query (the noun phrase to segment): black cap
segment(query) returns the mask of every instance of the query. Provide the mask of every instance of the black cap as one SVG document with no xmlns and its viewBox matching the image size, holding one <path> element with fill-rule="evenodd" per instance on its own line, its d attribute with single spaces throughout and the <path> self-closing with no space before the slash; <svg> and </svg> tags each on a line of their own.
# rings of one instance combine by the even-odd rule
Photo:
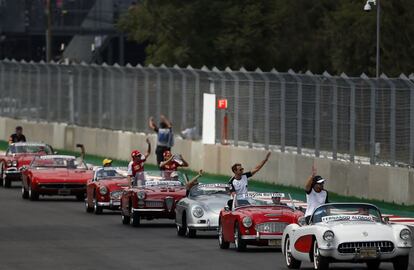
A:
<svg viewBox="0 0 414 270">
<path fill-rule="evenodd" d="M 315 175 L 317 176 L 314 176 L 313 180 L 313 184 L 323 184 L 325 181 L 326 180 L 319 175 Z"/>
</svg>

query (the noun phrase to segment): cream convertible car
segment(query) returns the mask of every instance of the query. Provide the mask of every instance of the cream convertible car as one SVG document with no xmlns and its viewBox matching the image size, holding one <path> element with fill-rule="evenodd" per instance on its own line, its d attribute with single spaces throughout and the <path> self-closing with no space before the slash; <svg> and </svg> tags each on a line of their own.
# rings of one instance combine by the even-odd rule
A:
<svg viewBox="0 0 414 270">
<path fill-rule="evenodd" d="M 305 224 L 303 219 L 297 224 L 288 225 L 284 231 L 282 241 L 282 249 L 288 268 L 299 269 L 302 261 L 314 262 L 314 269 L 329 269 L 329 264 L 336 262 L 366 263 L 369 269 L 378 269 L 381 262 L 392 262 L 395 270 L 407 270 L 409 263 L 409 253 L 412 246 L 412 237 L 410 229 L 405 225 L 389 224 L 387 217 L 383 219 L 378 208 L 371 204 L 357 203 L 329 203 L 316 208 L 310 220 L 310 224 Z"/>
</svg>

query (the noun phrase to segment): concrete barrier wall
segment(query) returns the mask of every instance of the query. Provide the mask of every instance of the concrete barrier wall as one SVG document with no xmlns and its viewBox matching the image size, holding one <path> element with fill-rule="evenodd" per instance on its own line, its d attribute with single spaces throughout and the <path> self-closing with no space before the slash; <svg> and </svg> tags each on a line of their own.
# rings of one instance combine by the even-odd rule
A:
<svg viewBox="0 0 414 270">
<path fill-rule="evenodd" d="M 305 182 L 311 171 L 312 165 L 315 160 L 318 173 L 327 179 L 326 188 L 331 191 L 344 195 L 408 204 L 414 204 L 414 170 L 403 168 L 385 167 L 336 161 L 332 160 L 278 152 L 274 152 L 265 167 L 254 177 L 263 181 L 297 187 L 303 187 Z M 136 133 L 80 127 L 57 123 L 33 122 L 0 117 L 0 139 L 7 140 L 9 136 L 17 125 L 23 126 L 26 137 L 31 141 L 42 141 L 50 144 L 55 148 L 71 150 L 76 150 L 76 143 L 83 143 L 88 153 L 102 156 L 106 156 L 118 159 L 129 160 L 129 155 L 132 149 L 138 149 L 142 152 L 146 152 L 147 146 L 145 140 L 148 136 L 152 143 L 152 152 L 148 162 L 154 164 L 156 163 L 155 151 L 155 134 L 148 135 L 141 133 Z M 231 176 L 231 165 L 237 162 L 242 164 L 246 171 L 256 166 L 265 156 L 266 150 L 217 145 L 204 145 L 198 142 L 177 139 L 173 149 L 173 153 L 181 153 L 190 164 L 190 168 L 194 170 L 202 169 L 209 173 Z"/>
</svg>

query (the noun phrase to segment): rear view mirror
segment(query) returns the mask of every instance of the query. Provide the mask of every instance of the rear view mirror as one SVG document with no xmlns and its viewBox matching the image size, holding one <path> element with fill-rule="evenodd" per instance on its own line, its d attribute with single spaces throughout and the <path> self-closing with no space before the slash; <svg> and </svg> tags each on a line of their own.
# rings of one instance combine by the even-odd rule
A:
<svg viewBox="0 0 414 270">
<path fill-rule="evenodd" d="M 384 217 L 383 218 L 384 223 L 389 224 L 390 221 L 388 216 Z"/>
<path fill-rule="evenodd" d="M 298 219 L 298 224 L 299 226 L 303 226 L 307 225 L 306 218 L 303 216 Z"/>
<path fill-rule="evenodd" d="M 226 211 L 230 211 L 230 208 L 227 206 L 225 206 L 224 209 Z"/>
</svg>

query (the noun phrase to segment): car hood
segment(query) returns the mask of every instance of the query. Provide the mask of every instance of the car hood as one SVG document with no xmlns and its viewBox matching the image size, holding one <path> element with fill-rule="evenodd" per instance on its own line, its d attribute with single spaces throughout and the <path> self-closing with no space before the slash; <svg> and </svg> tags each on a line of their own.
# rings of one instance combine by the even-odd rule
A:
<svg viewBox="0 0 414 270">
<path fill-rule="evenodd" d="M 242 208 L 237 210 L 238 212 L 250 217 L 258 223 L 270 221 L 291 222 L 295 219 L 295 214 L 290 208 L 286 207 L 273 207 L 269 206 L 271 207 L 244 207 Z"/>
<path fill-rule="evenodd" d="M 174 197 L 177 201 L 178 200 L 186 196 L 186 191 L 185 187 L 181 186 L 170 186 L 168 187 L 154 187 L 136 188 L 132 189 L 136 192 L 144 191 L 146 193 L 146 197 L 145 200 L 163 200 L 168 196 Z"/>
<path fill-rule="evenodd" d="M 68 182 L 85 182 L 93 177 L 93 172 L 89 170 L 78 170 L 58 169 L 46 169 L 48 170 L 44 170 L 32 171 L 32 175 L 34 179 L 38 182 L 47 182 L 49 183 L 65 181 Z"/>
<path fill-rule="evenodd" d="M 207 195 L 197 196 L 194 200 L 197 204 L 201 205 L 204 209 L 209 210 L 217 214 L 219 214 L 221 210 L 222 209 L 226 206 L 228 201 L 230 200 L 229 195 L 221 194 L 213 194 L 211 195 Z"/>
<path fill-rule="evenodd" d="M 341 242 L 360 241 L 379 241 L 390 240 L 390 241 L 394 239 L 394 231 L 391 225 L 377 222 L 350 222 L 342 223 L 336 222 L 326 223 L 327 224 L 322 223 L 321 226 L 331 230 L 335 233 L 335 238 L 338 238 Z"/>
<path fill-rule="evenodd" d="M 102 180 L 98 183 L 100 183 L 100 186 L 104 186 L 107 187 L 110 192 L 113 191 L 124 189 L 128 188 L 128 182 L 127 178 L 122 178 L 124 179 L 110 180 Z"/>
</svg>

